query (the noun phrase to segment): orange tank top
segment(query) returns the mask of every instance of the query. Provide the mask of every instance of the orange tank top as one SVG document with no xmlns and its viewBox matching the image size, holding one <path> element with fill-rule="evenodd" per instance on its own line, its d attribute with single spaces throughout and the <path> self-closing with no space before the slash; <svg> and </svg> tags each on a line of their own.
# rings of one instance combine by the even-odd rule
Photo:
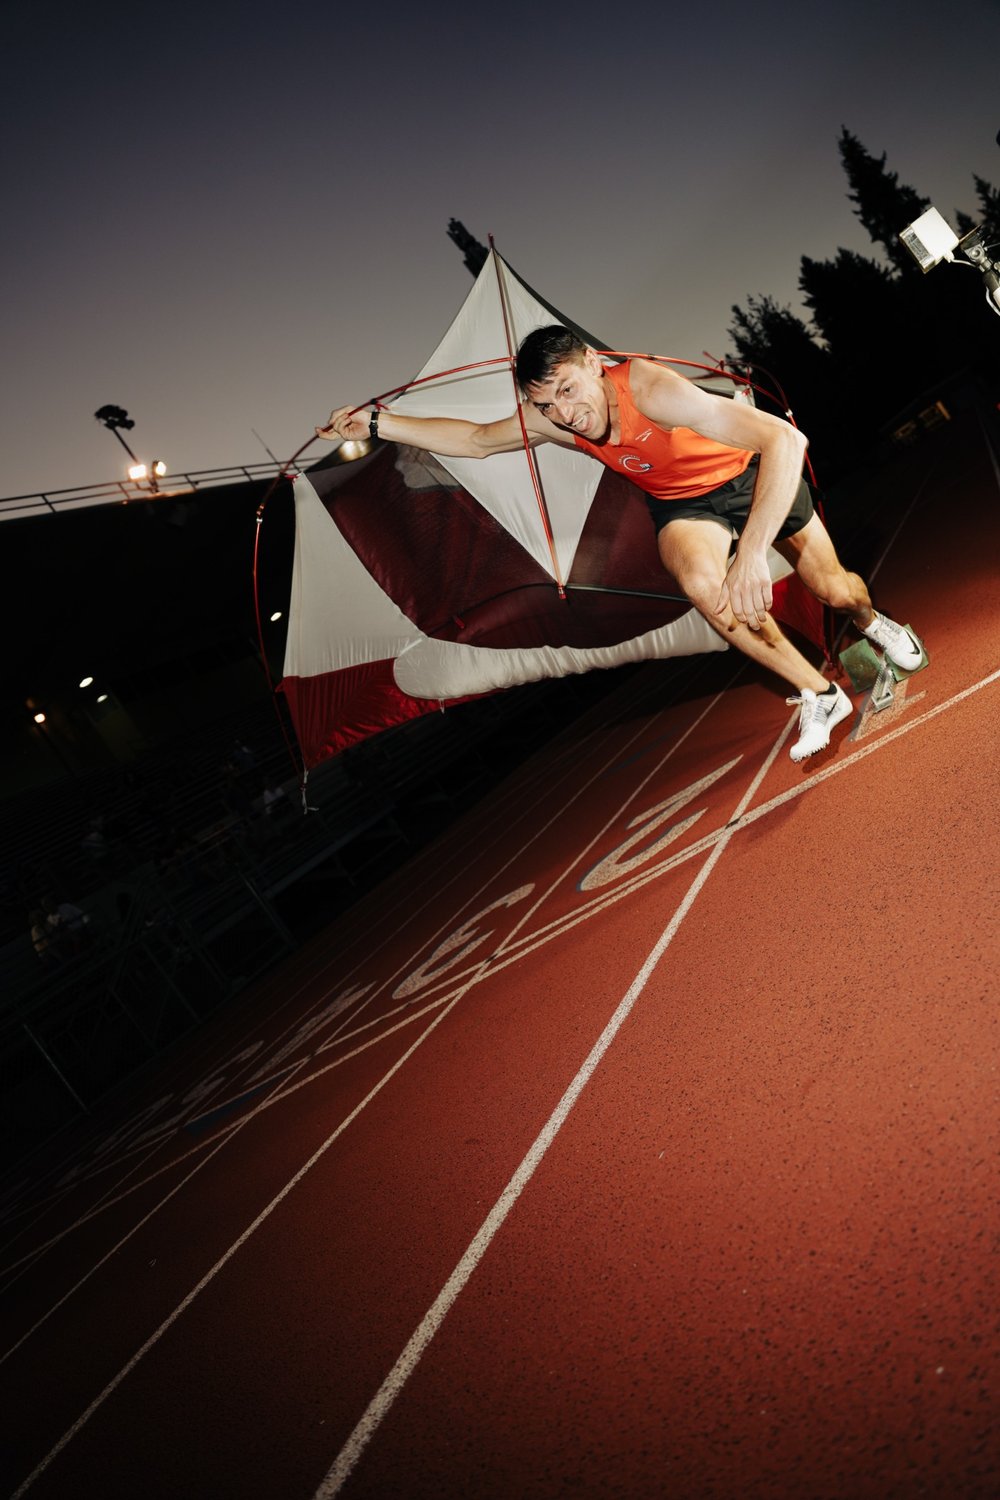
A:
<svg viewBox="0 0 1000 1500">
<path fill-rule="evenodd" d="M 605 368 L 604 375 L 615 388 L 619 405 L 620 439 L 618 443 L 593 443 L 574 433 L 574 443 L 610 468 L 623 473 L 644 491 L 658 499 L 671 500 L 703 495 L 742 474 L 753 457 L 753 452 L 726 446 L 683 427 L 664 430 L 636 409 L 630 390 L 628 361 Z"/>
</svg>

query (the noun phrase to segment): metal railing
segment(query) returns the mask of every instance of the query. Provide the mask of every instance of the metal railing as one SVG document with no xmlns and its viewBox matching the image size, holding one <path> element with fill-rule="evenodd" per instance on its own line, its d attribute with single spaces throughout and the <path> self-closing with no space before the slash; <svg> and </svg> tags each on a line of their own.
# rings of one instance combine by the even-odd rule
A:
<svg viewBox="0 0 1000 1500">
<path fill-rule="evenodd" d="M 223 468 L 172 473 L 158 480 L 155 489 L 149 481 L 114 480 L 99 484 L 43 492 L 0 499 L 0 521 L 20 519 L 89 507 L 117 504 L 135 504 L 175 497 L 233 484 L 271 479 L 285 470 L 285 464 L 268 461 L 249 465 L 235 465 Z"/>
</svg>

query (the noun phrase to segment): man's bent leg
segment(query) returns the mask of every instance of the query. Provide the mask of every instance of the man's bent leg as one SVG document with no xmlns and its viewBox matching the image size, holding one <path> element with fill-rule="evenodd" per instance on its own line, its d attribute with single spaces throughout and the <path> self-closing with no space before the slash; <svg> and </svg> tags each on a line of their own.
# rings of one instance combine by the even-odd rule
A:
<svg viewBox="0 0 1000 1500">
<path fill-rule="evenodd" d="M 664 566 L 677 581 L 681 589 L 710 625 L 731 645 L 756 662 L 768 668 L 798 690 L 821 694 L 829 687 L 828 682 L 785 637 L 772 617 L 767 615 L 759 631 L 737 621 L 730 611 L 721 616 L 714 613 L 727 568 L 732 537 L 729 528 L 713 520 L 684 518 L 668 523 L 659 533 L 659 553 Z"/>
<path fill-rule="evenodd" d="M 849 612 L 856 627 L 883 650 L 893 664 L 906 671 L 916 670 L 925 658 L 921 644 L 905 628 L 873 609 L 867 587 L 860 576 L 845 569 L 840 561 L 827 531 L 817 514 L 798 533 L 775 543 L 775 547 L 792 565 L 803 582 L 817 598 L 834 609 Z"/>
<path fill-rule="evenodd" d="M 866 584 L 860 576 L 845 569 L 840 561 L 828 532 L 820 517 L 816 513 L 798 533 L 774 543 L 775 549 L 789 561 L 804 584 L 821 602 L 836 610 L 849 613 L 857 627 L 863 630 L 872 624 L 874 613 Z"/>
</svg>

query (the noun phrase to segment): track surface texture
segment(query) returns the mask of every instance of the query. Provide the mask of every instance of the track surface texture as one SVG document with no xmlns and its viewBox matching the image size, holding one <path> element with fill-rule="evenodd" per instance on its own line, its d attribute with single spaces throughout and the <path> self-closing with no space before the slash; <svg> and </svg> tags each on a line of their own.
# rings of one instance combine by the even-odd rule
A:
<svg viewBox="0 0 1000 1500">
<path fill-rule="evenodd" d="M 796 717 L 779 686 L 727 655 L 643 668 L 378 889 L 86 1125 L 61 1136 L 10 1190 L 1 1227 L 3 1494 L 123 1500 L 234 1496 L 278 1500 L 330 1497 L 757 1497 L 761 1500 L 971 1500 L 999 1494 L 997 1228 L 998 717 L 1000 713 L 1000 499 L 995 434 L 970 412 L 873 476 L 859 542 L 878 605 L 922 634 L 931 660 L 879 715 L 862 694 L 828 751 L 797 767 L 787 757 Z"/>
</svg>

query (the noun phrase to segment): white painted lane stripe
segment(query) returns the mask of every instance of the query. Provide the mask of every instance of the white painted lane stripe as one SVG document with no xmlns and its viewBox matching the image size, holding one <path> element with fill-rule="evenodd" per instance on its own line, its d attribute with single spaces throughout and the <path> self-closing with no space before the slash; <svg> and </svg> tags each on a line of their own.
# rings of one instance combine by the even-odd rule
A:
<svg viewBox="0 0 1000 1500">
<path fill-rule="evenodd" d="M 102 1196 L 86 1210 L 79 1213 L 74 1223 L 8 1265 L 7 1270 L 29 1266 L 55 1244 L 94 1217 L 104 1205 L 105 1200 L 113 1203 L 121 1201 L 132 1189 L 124 1187 L 129 1177 L 155 1156 L 162 1146 L 175 1138 L 177 1131 L 173 1129 L 150 1142 L 145 1142 L 139 1149 L 143 1156 L 117 1182 L 108 1186 Z M 348 982 L 364 965 L 372 961 L 373 951 L 369 945 L 355 966 L 345 974 L 343 967 L 344 952 L 338 949 L 332 958 L 324 960 L 313 974 L 306 972 L 296 987 L 277 1004 L 273 1014 L 286 1009 L 291 1003 L 323 977 L 324 971 L 332 968 L 335 976 L 333 987 L 325 990 L 315 1001 L 307 1014 L 314 1013 L 324 1005 L 330 997 L 331 989 Z M 35 1216 L 21 1226 L 0 1252 L 5 1255 L 57 1201 L 94 1178 L 117 1169 L 127 1151 L 95 1165 L 91 1171 L 43 1199 L 33 1201 L 29 1212 Z M 395 946 L 406 927 L 417 920 L 423 911 L 437 902 L 449 885 L 458 883 L 465 879 L 465 865 L 459 860 L 460 869 L 451 879 L 430 888 L 424 900 L 411 906 L 406 917 L 386 937 L 383 946 Z M 357 1010 L 345 1016 L 341 1026 L 349 1024 L 401 973 L 415 962 L 412 956 L 403 961 L 391 976 L 379 985 Z M 551 800 L 551 789 L 546 780 L 530 805 L 520 804 L 517 816 L 529 817 L 539 801 Z M 480 839 L 475 851 L 480 857 L 500 840 L 509 837 L 511 820 L 502 820 L 502 830 L 484 846 Z M 479 892 L 473 892 L 442 925 L 434 936 L 438 936 L 450 926 L 454 916 L 470 906 L 477 898 Z M 272 1042 L 275 1047 L 293 1030 L 302 1024 L 301 1012 Z M 612 728 L 601 726 L 586 737 L 595 741 L 612 738 Z M 256 1060 L 251 1058 L 233 1077 L 233 1083 L 256 1066 Z M 175 1163 L 169 1163 L 145 1177 L 137 1186 L 141 1186 L 163 1171 L 169 1171 Z M 52 1169 L 51 1176 L 66 1169 L 65 1159 L 62 1165 Z M 645 726 L 639 725 L 632 738 L 642 733 Z M 534 837 L 539 837 L 545 828 L 536 828 Z M 341 1028 L 337 1028 L 330 1039 L 334 1040 Z M 421 941 L 421 949 L 433 939 Z M 604 774 L 608 761 L 598 774 Z M 569 758 L 568 747 L 562 758 Z M 577 743 L 576 752 L 579 758 L 580 747 Z M 547 774 L 551 780 L 551 764 Z"/>
<path fill-rule="evenodd" d="M 620 737 L 613 738 L 609 729 L 604 734 L 596 732 L 590 737 L 597 741 L 602 738 L 611 739 L 613 751 L 609 759 L 605 756 L 598 768 L 577 791 L 569 801 L 563 804 L 557 813 L 546 823 L 535 828 L 532 834 L 499 870 L 493 871 L 488 880 L 483 882 L 473 894 L 443 922 L 432 938 L 423 942 L 420 951 L 429 946 L 435 937 L 448 930 L 454 921 L 455 917 L 477 900 L 490 884 L 494 884 L 499 874 L 524 854 L 525 850 L 538 840 L 551 824 L 601 776 L 621 756 L 622 744 Z M 177 1166 L 177 1162 L 171 1162 L 150 1174 L 132 1188 L 117 1191 L 123 1181 L 127 1181 L 129 1173 L 113 1188 L 109 1188 L 104 1203 L 100 1201 L 88 1211 L 79 1215 L 74 1223 L 47 1240 L 19 1259 L 9 1264 L 3 1274 L 14 1272 L 22 1274 L 53 1246 L 94 1217 L 104 1207 L 122 1201 L 131 1192 L 143 1186 L 157 1176 Z M 504 944 L 487 959 L 481 960 L 470 970 L 463 974 L 450 976 L 448 993 L 419 1012 L 413 1013 L 403 1024 L 410 1024 L 421 1015 L 439 1005 L 446 1004 L 452 998 L 460 998 L 485 975 L 487 965 L 494 962 L 505 945 L 512 940 L 514 934 L 509 934 Z M 707 715 L 724 697 L 724 692 L 720 692 L 713 697 L 702 711 L 681 735 L 677 737 L 639 784 L 632 791 L 622 807 L 627 807 L 629 801 L 634 799 L 653 775 L 657 773 Z M 342 1027 L 357 1019 L 361 1012 L 407 968 L 412 966 L 415 955 L 411 955 L 385 980 L 378 986 L 362 1005 L 345 1017 L 340 1027 L 335 1029 L 321 1050 L 328 1046 L 334 1045 L 337 1040 L 347 1040 L 340 1036 Z M 284 1079 L 286 1086 L 281 1091 L 270 1094 L 266 1100 L 261 1102 L 259 1108 L 264 1109 L 298 1091 L 298 1087 L 295 1083 L 288 1087 L 288 1078 Z M 133 1166 L 132 1171 L 137 1170 L 158 1151 L 161 1145 L 167 1140 L 173 1139 L 177 1131 L 172 1131 L 169 1136 L 159 1138 L 149 1147 L 138 1166 Z M 364 1048 L 356 1048 L 353 1052 L 341 1057 L 335 1062 L 311 1074 L 308 1081 L 312 1081 L 327 1072 L 330 1067 L 337 1066 Z M 645 732 L 649 725 L 640 724 L 625 742 L 626 747 Z M 551 800 L 551 789 L 547 777 L 538 800 Z M 377 1036 L 367 1045 L 374 1045 L 381 1040 L 383 1035 L 390 1035 L 400 1027 L 396 1026 Z M 383 1016 L 366 1023 L 360 1029 L 381 1024 L 387 1018 Z M 324 1003 L 327 997 L 328 992 L 311 1008 L 313 1013 Z M 440 886 L 436 890 L 436 896 L 428 895 L 425 905 L 431 904 L 432 900 L 440 897 Z M 6 1290 L 16 1282 L 18 1275 L 14 1275 L 2 1290 Z M 233 1127 L 224 1127 L 222 1133 L 227 1137 L 233 1133 Z M 357 967 L 342 978 L 346 982 L 357 972 Z M 394 930 L 392 941 L 397 941 L 402 928 Z M 498 836 L 505 838 L 509 835 L 509 825 L 505 825 L 503 834 Z M 217 1136 L 202 1143 L 202 1149 L 211 1144 Z M 734 683 L 741 673 L 742 667 L 732 679 Z M 620 814 L 621 807 L 605 827 Z M 409 920 L 414 920 L 415 913 L 411 912 Z M 597 746 L 600 754 L 604 757 L 604 751 Z M 254 1066 L 253 1059 L 246 1067 Z M 494 839 L 486 848 L 493 847 Z M 181 1162 L 192 1153 L 186 1153 Z M 482 845 L 477 852 L 482 855 Z M 534 811 L 534 803 L 528 811 Z M 523 920 L 530 916 L 530 910 Z M 675 703 L 668 707 L 677 707 Z M 591 843 L 597 840 L 599 833 Z M 389 1017 L 397 1012 L 392 1011 Z M 369 952 L 368 957 L 370 962 L 371 956 Z M 348 1034 L 354 1036 L 357 1032 Z"/>
<path fill-rule="evenodd" d="M 500 1215 L 492 1231 L 482 1243 L 478 1253 L 469 1264 L 463 1280 L 456 1282 L 458 1268 L 425 1320 L 429 1320 L 441 1304 L 437 1321 L 429 1325 L 425 1340 L 417 1347 L 414 1343 L 420 1334 L 419 1328 L 410 1343 L 414 1346 L 411 1363 L 404 1373 L 404 1360 L 408 1354 L 406 1350 L 345 1446 L 323 1484 L 334 1481 L 332 1477 L 340 1472 L 343 1463 L 347 1464 L 340 1479 L 336 1480 L 332 1489 L 319 1489 L 317 1497 L 334 1494 L 347 1476 L 408 1377 L 461 1288 L 468 1279 L 492 1238 L 548 1148 L 597 1064 L 630 1011 L 663 953 L 669 945 L 687 912 L 731 838 L 741 829 L 770 811 L 859 760 L 972 696 L 1000 678 L 998 670 L 922 715 L 890 731 L 884 736 L 860 749 L 847 759 L 818 773 L 800 787 L 794 787 L 747 815 L 745 810 L 774 761 L 781 746 L 787 738 L 795 721 L 793 714 L 741 801 L 733 817 L 721 832 L 705 864 L 690 888 L 681 906 L 651 954 L 599 1040 L 592 1054 L 593 1062 L 574 1095 L 572 1084 L 564 1097 L 566 1105 L 564 1114 L 558 1118 L 562 1102 L 550 1120 L 550 1125 L 554 1125 L 550 1140 L 543 1147 L 507 1206 L 502 1207 L 506 1200 L 503 1194 L 494 1211 Z M 72 1427 L 64 1435 L 13 1495 L 10 1500 L 18 1500 L 125 1378 L 230 1259 L 253 1234 L 343 1132 L 401 1068 L 422 1043 L 445 1018 L 464 995 L 477 981 L 480 974 L 489 968 L 489 961 L 485 961 L 475 975 L 471 976 L 468 983 L 440 1012 L 420 1036 L 375 1086 L 361 1103 L 341 1123 L 322 1145 L 215 1264 L 123 1368 L 95 1399 Z M 504 1194 L 510 1191 L 529 1161 L 527 1156 Z M 466 1254 L 468 1258 L 486 1229 L 485 1224 Z M 395 1376 L 399 1381 L 395 1394 L 389 1387 Z M 550 1126 L 546 1126 L 535 1145 L 540 1143 Z M 381 1399 L 382 1405 L 376 1419 L 376 1405 Z M 450 1301 L 442 1302 L 450 1288 Z M 590 1058 L 580 1073 L 588 1068 Z"/>
<path fill-rule="evenodd" d="M 347 1025 L 357 1021 L 362 1012 L 376 1001 L 400 975 L 413 966 L 419 953 L 430 950 L 436 939 L 446 934 L 464 911 L 475 910 L 475 906 L 504 873 L 566 813 L 621 757 L 623 750 L 645 735 L 654 720 L 640 722 L 623 743 L 618 724 L 608 727 L 606 732 L 593 734 L 594 748 L 600 759 L 598 766 L 553 813 L 535 826 L 531 834 L 503 864 L 493 869 L 461 905 L 453 910 L 432 935 L 383 982 L 330 1034 L 324 1045 L 332 1045 Z M 726 697 L 724 690 L 715 695 L 683 732 L 675 739 L 587 846 L 588 850 L 659 771 L 701 722 Z M 531 812 L 539 804 L 551 803 L 553 794 L 551 777 L 545 777 Z M 514 928 L 515 933 L 565 876 L 565 871 L 547 892 L 540 896 Z M 745 669 L 740 666 L 728 685 L 733 685 Z M 610 752 L 606 752 L 600 743 L 602 739 L 609 740 Z M 671 703 L 661 712 L 666 713 L 679 705 Z M 509 827 L 499 837 L 507 838 Z M 481 963 L 476 964 L 476 973 L 481 969 Z M 511 940 L 509 934 L 502 947 Z"/>
<path fill-rule="evenodd" d="M 866 573 L 867 583 L 872 584 L 880 571 L 901 532 L 935 473 L 937 465 L 936 463 L 923 477 L 895 529 L 888 539 L 882 552 L 873 565 Z M 846 615 L 835 635 L 832 648 L 835 655 L 846 633 L 853 628 L 851 617 Z"/>
<path fill-rule="evenodd" d="M 295 987 L 275 996 L 273 1003 L 269 1005 L 269 1017 L 273 1018 L 281 1012 L 286 1010 L 304 993 L 313 989 L 317 981 L 322 982 L 326 972 L 332 970 L 334 974 L 333 988 L 340 987 L 345 980 L 344 959 L 350 948 L 339 945 L 332 956 L 321 956 L 315 949 L 295 955 L 292 961 L 299 971 Z M 85 1176 L 80 1176 L 68 1185 L 56 1188 L 44 1199 L 35 1198 L 24 1213 L 36 1216 L 18 1229 L 13 1238 L 4 1245 L 1 1253 L 6 1253 L 13 1245 L 18 1237 L 30 1230 L 36 1219 L 44 1215 L 52 1205 L 96 1176 L 115 1170 L 122 1158 L 117 1154 L 113 1159 L 98 1164 Z M 422 902 L 418 900 L 409 907 L 407 915 L 385 940 L 383 946 L 395 945 L 405 927 L 416 920 L 426 908 L 432 906 L 448 886 L 464 881 L 466 853 L 457 847 L 450 860 L 459 867 L 457 873 L 448 880 L 428 890 Z M 168 1134 L 142 1146 L 143 1161 L 133 1165 L 123 1179 L 105 1189 L 107 1193 L 118 1193 L 118 1201 L 130 1191 L 121 1187 L 132 1173 L 137 1170 L 158 1151 L 164 1140 L 172 1140 L 176 1132 L 172 1131 Z M 53 1178 L 64 1173 L 75 1156 L 80 1156 L 93 1146 L 92 1141 L 81 1144 L 48 1171 L 47 1176 Z M 363 955 L 353 969 L 346 974 L 348 979 L 373 957 L 371 934 L 365 931 L 355 941 L 364 945 Z M 616 725 L 600 724 L 584 736 L 583 742 L 613 739 Z M 511 822 L 510 818 L 500 820 L 503 830 L 484 846 L 478 834 L 475 848 L 478 855 L 509 834 Z M 573 757 L 579 759 L 581 744 L 578 740 L 557 753 L 555 764 L 556 771 L 561 761 Z M 84 1223 L 101 1209 L 102 1200 L 98 1199 L 89 1209 L 81 1214 L 72 1228 Z M 303 1018 L 301 1012 L 274 1040 L 275 1046 L 292 1030 L 301 1024 Z M 522 785 L 518 815 L 530 815 L 535 803 L 525 804 Z M 312 1011 L 320 1009 L 332 993 L 329 987 L 313 1002 Z M 551 759 L 535 776 L 536 781 L 544 775 L 551 781 L 553 774 L 553 763 Z M 547 785 L 532 793 L 538 802 L 551 797 L 551 791 Z M 260 995 L 266 995 L 273 982 L 272 976 L 260 980 Z M 0 1216 L 0 1222 L 17 1217 L 23 1212 L 16 1207 Z M 233 1078 L 238 1078 L 256 1065 L 251 1059 Z M 42 1249 L 62 1238 L 62 1234 L 46 1242 Z M 638 697 L 648 696 L 652 689 L 646 686 Z M 215 1062 L 206 1064 L 209 1069 L 216 1066 Z M 634 733 L 642 733 L 642 725 Z M 465 901 L 467 906 L 474 896 Z"/>
<path fill-rule="evenodd" d="M 425 1351 L 527 1185 L 631 1011 L 723 853 L 736 828 L 727 828 L 716 844 L 578 1072 L 480 1228 L 435 1301 L 412 1336 L 315 1493 L 314 1500 L 331 1500 L 340 1490 L 421 1359 Z M 734 825 L 773 763 L 794 722 L 788 722 L 738 806 L 732 821 Z"/>
<path fill-rule="evenodd" d="M 441 1023 L 461 997 L 457 997 L 443 1010 L 360 1102 L 248 1226 L 105 1387 L 12 1494 L 9 1500 L 19 1500 L 141 1361 L 233 1257 L 254 1234 L 365 1108 L 384 1088 L 437 1026 Z"/>
<path fill-rule="evenodd" d="M 858 751 L 740 817 L 740 821 L 715 830 L 641 876 L 636 876 L 585 906 L 515 939 L 512 935 L 504 948 L 498 948 L 488 961 L 478 963 L 473 970 L 448 975 L 446 992 L 410 1015 L 408 1024 L 420 1019 L 434 1009 L 466 994 L 476 984 L 489 979 L 533 952 L 688 860 L 709 851 L 728 832 L 736 833 L 830 777 L 850 768 L 855 762 L 1000 680 L 1000 669 L 922 715 L 894 729 Z M 256 1107 L 260 1110 L 272 1107 L 319 1079 L 345 1061 L 402 1028 L 399 1024 L 291 1084 L 286 1077 L 283 1086 Z M 85 1215 L 38 1248 L 45 1251 L 107 1207 L 111 1207 L 158 1176 L 181 1165 L 184 1160 L 209 1148 L 219 1137 L 208 1138 L 179 1159 L 169 1163 Z M 344 1044 L 379 1022 L 374 1020 L 338 1039 Z M 33 1252 L 22 1260 L 10 1263 L 2 1274 L 7 1274 L 35 1257 Z M 225 1126 L 220 1133 L 227 1136 L 239 1126 Z M 431 996 L 437 986 L 428 986 L 421 999 Z M 397 1011 L 379 1019 L 391 1019 Z M 328 1050 L 326 1044 L 317 1051 Z"/>
<path fill-rule="evenodd" d="M 1000 669 L 931 709 L 885 732 L 855 751 L 821 770 L 811 773 L 809 777 L 726 825 L 711 831 L 676 853 L 626 879 L 589 901 L 520 936 L 510 935 L 495 952 L 485 979 L 601 912 L 690 860 L 706 853 L 730 830 L 737 832 L 809 791 L 826 780 L 851 768 L 859 761 L 896 739 L 921 726 L 997 681 L 1000 676 Z M 452 986 L 465 981 L 466 974 L 458 970 L 420 992 L 422 999 L 432 995 L 443 985 L 449 993 Z M 359 1033 L 353 1032 L 338 1038 L 344 1043 Z M 295 1089 L 305 1086 L 310 1079 L 303 1079 L 294 1084 Z M 317 1051 L 327 1050 L 327 1043 Z"/>
<path fill-rule="evenodd" d="M 995 481 L 1000 490 L 1000 466 L 995 449 L 981 411 L 977 411 L 977 417 L 982 435 L 992 467 Z"/>
<path fill-rule="evenodd" d="M 422 1044 L 445 1019 L 479 978 L 479 969 L 466 985 L 444 1006 L 416 1040 L 304 1164 L 154 1332 L 90 1404 L 72 1426 L 68 1429 L 11 1496 L 9 1500 L 19 1500 L 139 1363 L 240 1249 L 351 1124 L 401 1069 Z M 780 739 L 743 801 L 749 798 L 768 768 L 780 743 Z M 718 853 L 714 850 L 708 866 L 715 862 Z M 485 970 L 490 962 L 488 957 L 479 968 Z"/>
<path fill-rule="evenodd" d="M 169 1191 L 165 1193 L 147 1213 L 141 1218 L 56 1301 L 36 1321 L 23 1335 L 0 1356 L 0 1366 L 13 1354 L 77 1291 L 150 1220 L 168 1202 L 270 1102 L 269 1096 L 265 1096 L 256 1108 L 242 1120 Z M 295 1072 L 307 1062 L 307 1057 L 295 1066 Z M 276 1082 L 274 1091 L 281 1085 Z"/>
</svg>

